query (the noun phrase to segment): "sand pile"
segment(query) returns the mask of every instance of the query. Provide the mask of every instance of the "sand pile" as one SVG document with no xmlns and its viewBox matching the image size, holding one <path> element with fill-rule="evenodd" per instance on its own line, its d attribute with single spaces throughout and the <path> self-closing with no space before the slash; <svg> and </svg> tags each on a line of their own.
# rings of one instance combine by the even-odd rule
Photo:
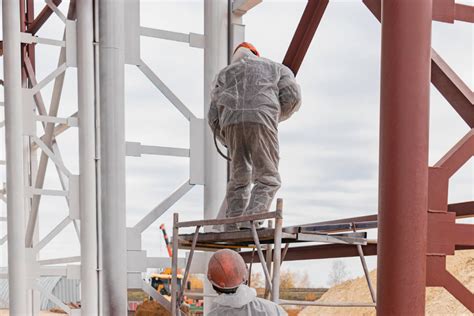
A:
<svg viewBox="0 0 474 316">
<path fill-rule="evenodd" d="M 148 300 L 138 305 L 137 309 L 135 313 L 135 316 L 171 316 L 171 313 L 169 312 L 162 306 L 155 301 L 150 301 Z M 190 313 L 189 312 L 189 306 L 183 304 L 180 309 L 186 314 Z"/>
<path fill-rule="evenodd" d="M 345 282 L 330 289 L 323 295 L 319 301 L 324 302 L 371 302 L 370 294 L 364 276 L 356 279 Z M 427 288 L 426 315 L 473 315 L 468 310 L 443 288 Z M 447 269 L 472 292 L 474 292 L 474 250 L 457 251 L 455 256 L 447 256 Z M 346 316 L 361 315 L 375 315 L 375 308 L 345 308 L 323 307 L 306 307 L 298 316 L 331 315 L 342 315 Z M 376 269 L 370 273 L 371 280 L 374 287 L 376 287 Z"/>
<path fill-rule="evenodd" d="M 138 306 L 135 315 L 138 316 L 167 316 L 171 314 L 163 307 L 155 301 L 146 301 L 144 302 Z"/>
</svg>

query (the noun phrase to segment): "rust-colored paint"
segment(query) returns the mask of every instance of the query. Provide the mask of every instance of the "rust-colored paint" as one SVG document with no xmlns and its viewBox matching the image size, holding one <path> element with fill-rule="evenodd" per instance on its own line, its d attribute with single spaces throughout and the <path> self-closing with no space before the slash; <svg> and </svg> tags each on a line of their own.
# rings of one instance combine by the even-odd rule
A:
<svg viewBox="0 0 474 316">
<path fill-rule="evenodd" d="M 296 75 L 308 50 L 315 33 L 317 29 L 328 4 L 330 0 L 309 0 L 288 49 L 283 61 L 283 64 L 289 67 L 293 72 Z"/>
<path fill-rule="evenodd" d="M 455 3 L 455 8 L 454 19 L 457 20 L 470 23 L 474 23 L 474 6 L 470 6 L 465 4 Z"/>
<path fill-rule="evenodd" d="M 33 34 L 33 35 L 37 33 L 38 31 L 49 18 L 53 13 L 53 11 L 48 7 L 50 6 L 45 5 L 38 15 L 29 25 L 27 29 L 27 32 Z M 53 0 L 53 2 L 57 7 L 63 1 L 61 0 Z"/>
<path fill-rule="evenodd" d="M 426 260 L 427 219 L 428 197 L 428 154 L 431 41 L 432 5 L 431 0 L 415 0 L 409 1 L 383 0 L 382 14 L 381 93 L 380 126 L 379 213 L 377 303 L 377 315 L 424 315 L 425 309 Z"/>
<path fill-rule="evenodd" d="M 433 84 L 452 106 L 456 111 L 471 128 L 474 128 L 474 95 L 471 90 L 462 80 L 437 53 L 433 48 L 432 53 L 431 80 Z"/>
<path fill-rule="evenodd" d="M 465 211 L 474 205 L 474 202 L 459 203 L 452 206 L 447 206 L 449 187 L 449 180 L 474 154 L 474 130 L 471 130 L 429 170 L 429 197 L 427 263 L 427 278 L 426 282 L 427 286 L 432 286 L 443 287 L 455 297 L 474 314 L 474 294 L 467 289 L 464 285 L 446 270 L 446 256 L 450 255 L 454 255 L 455 250 L 461 247 L 474 247 L 474 225 L 456 223 L 456 213 L 452 212 L 453 208 L 461 212 Z"/>
<path fill-rule="evenodd" d="M 472 249 L 474 242 L 474 235 L 472 225 L 463 225 L 455 224 L 454 214 L 446 212 L 456 212 L 456 216 L 461 217 L 470 216 L 474 207 L 474 201 L 452 204 L 447 206 L 448 196 L 449 178 L 474 154 L 473 129 L 449 151 L 436 165 L 429 169 L 429 206 L 427 236 L 428 243 L 427 262 L 427 286 L 442 286 L 463 303 L 468 308 L 474 312 L 474 296 L 459 281 L 446 271 L 445 265 L 446 255 L 453 254 L 454 249 Z M 472 92 L 468 87 L 436 52 L 432 48 L 431 73 L 431 81 L 434 85 L 470 127 L 474 127 L 474 109 Z M 440 4 L 440 1 L 436 0 L 436 7 L 433 8 L 433 18 L 441 20 L 440 14 L 447 14 L 440 11 L 442 5 L 454 6 L 454 17 L 450 16 L 449 19 L 461 20 L 468 22 L 474 22 L 474 7 L 464 5 L 449 3 Z M 381 21 L 381 0 L 363 0 L 364 3 L 377 19 Z M 391 300 L 386 294 L 381 296 L 378 305 L 382 307 L 383 299 Z M 388 268 L 379 261 L 381 270 Z M 384 248 L 383 244 L 379 246 L 379 251 L 383 252 Z M 411 266 L 413 262 L 404 262 L 405 266 Z M 383 286 L 384 281 L 379 278 L 379 285 Z M 392 141 L 395 142 L 403 140 L 395 137 Z M 416 153 L 412 152 L 414 158 L 419 159 Z M 400 55 L 396 59 L 406 61 Z M 421 218 L 414 218 L 417 223 Z M 409 77 L 412 83 L 414 78 Z M 394 221 L 392 225 L 398 225 Z M 420 228 L 425 229 L 424 224 Z M 380 229 L 379 233 L 384 230 Z"/>
</svg>

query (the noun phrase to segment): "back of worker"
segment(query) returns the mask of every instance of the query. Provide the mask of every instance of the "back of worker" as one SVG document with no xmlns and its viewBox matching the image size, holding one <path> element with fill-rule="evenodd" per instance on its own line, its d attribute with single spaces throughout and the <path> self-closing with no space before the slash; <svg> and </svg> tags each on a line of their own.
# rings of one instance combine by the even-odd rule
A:
<svg viewBox="0 0 474 316">
<path fill-rule="evenodd" d="M 219 296 L 213 300 L 213 303 L 208 316 L 284 316 L 288 314 L 279 306 L 273 302 L 266 300 L 257 297 L 255 290 L 247 286 L 248 278 L 248 272 L 247 267 L 242 257 L 235 251 L 226 249 L 222 249 L 214 253 L 209 261 L 208 268 L 208 279 Z"/>
<path fill-rule="evenodd" d="M 231 125 L 246 122 L 250 122 L 263 124 L 269 128 L 276 130 L 280 117 L 280 113 L 279 92 L 278 85 L 282 72 L 287 70 L 282 65 L 261 57 L 256 56 L 248 50 L 242 49 L 237 56 L 239 59 L 234 58 L 234 62 L 220 72 L 217 79 L 220 91 L 215 92 L 219 95 L 216 101 L 217 105 L 221 107 L 219 115 L 221 119 L 220 124 L 221 128 Z"/>
<path fill-rule="evenodd" d="M 278 171 L 279 157 L 278 123 L 289 118 L 294 112 L 298 110 L 301 103 L 301 96 L 300 89 L 290 69 L 283 65 L 261 57 L 253 46 L 243 42 L 233 55 L 232 63 L 221 71 L 217 77 L 215 86 L 211 93 L 211 102 L 208 117 L 209 124 L 219 140 L 228 147 L 230 160 L 230 178 L 228 183 L 226 198 L 227 206 L 226 217 L 233 217 L 245 214 L 254 214 L 268 211 L 275 194 L 281 185 L 280 175 Z M 252 181 L 255 185 L 250 192 Z M 233 226 L 225 230 L 234 230 Z"/>
<path fill-rule="evenodd" d="M 222 294 L 215 298 L 210 311 L 207 315 L 212 316 L 281 316 L 288 314 L 278 305 L 270 301 L 257 297 L 255 289 L 250 288 L 246 285 L 240 285 L 235 293 L 231 294 Z"/>
</svg>

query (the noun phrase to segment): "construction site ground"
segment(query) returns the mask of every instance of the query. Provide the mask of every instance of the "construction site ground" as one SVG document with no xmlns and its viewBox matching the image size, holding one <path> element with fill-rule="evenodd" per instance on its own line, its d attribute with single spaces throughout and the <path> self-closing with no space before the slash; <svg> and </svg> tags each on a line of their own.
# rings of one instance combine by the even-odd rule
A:
<svg viewBox="0 0 474 316">
<path fill-rule="evenodd" d="M 370 295 L 364 276 L 356 279 L 347 281 L 331 288 L 323 295 L 319 301 L 324 302 L 371 302 Z M 426 315 L 472 315 L 472 313 L 452 296 L 444 288 L 427 288 L 426 301 Z M 472 292 L 474 292 L 474 250 L 465 250 L 463 251 L 457 251 L 455 256 L 447 256 L 447 269 Z M 327 307 L 307 307 L 300 312 L 298 316 L 322 315 L 367 316 L 376 314 L 374 308 L 349 308 L 345 307 L 341 308 Z M 374 287 L 376 284 L 376 269 L 369 273 Z"/>
</svg>

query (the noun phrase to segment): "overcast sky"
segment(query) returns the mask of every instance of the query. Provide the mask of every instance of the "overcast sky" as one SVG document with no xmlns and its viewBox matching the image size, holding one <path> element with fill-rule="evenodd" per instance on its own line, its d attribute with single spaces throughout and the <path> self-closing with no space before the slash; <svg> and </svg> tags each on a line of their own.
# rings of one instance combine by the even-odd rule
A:
<svg viewBox="0 0 474 316">
<path fill-rule="evenodd" d="M 297 79 L 302 86 L 303 102 L 301 110 L 288 121 L 280 125 L 282 187 L 277 196 L 285 199 L 284 224 L 291 225 L 377 213 L 379 87 L 380 57 L 380 24 L 360 1 L 331 1 L 298 75 Z M 148 145 L 189 147 L 189 128 L 186 120 L 152 85 L 135 66 L 126 66 L 126 139 Z M 197 116 L 203 117 L 203 51 L 185 44 L 142 38 L 142 58 Z M 130 227 L 188 178 L 188 159 L 149 156 L 127 158 L 127 222 Z M 264 1 L 245 16 L 246 40 L 254 43 L 263 56 L 278 61 L 282 60 L 307 1 Z M 433 22 L 433 46 L 472 90 L 473 84 L 473 25 L 460 22 L 449 24 Z M 181 32 L 203 33 L 203 3 L 197 1 L 142 1 L 142 26 Z M 430 165 L 434 163 L 461 138 L 469 131 L 468 127 L 438 92 L 432 86 L 430 122 Z M 172 214 L 178 210 L 182 219 L 189 220 L 202 218 L 202 187 L 196 187 L 143 234 L 143 244 L 149 256 L 167 256 L 159 225 L 164 222 L 170 231 Z M 451 179 L 449 202 L 474 200 L 474 165 L 472 160 Z M 58 197 L 43 198 L 40 221 L 40 237 L 44 235 L 66 216 L 65 202 Z M 61 257 L 80 254 L 73 227 L 69 227 L 41 252 L 41 258 Z M 313 286 L 326 285 L 331 259 L 290 264 L 292 269 L 310 271 Z M 77 174 L 77 131 L 71 129 L 58 139 L 64 160 L 73 172 Z M 64 96 L 59 115 L 64 117 L 73 114 L 77 109 L 75 69 L 68 69 Z M 57 62 L 58 49 L 38 45 L 38 77 L 42 78 L 52 71 Z M 39 35 L 51 38 L 62 38 L 61 21 L 54 16 Z M 362 273 L 358 258 L 344 259 L 353 277 Z M 50 167 L 48 171 L 48 188 L 60 188 L 54 169 Z M 49 105 L 51 85 L 43 89 L 44 97 Z M 375 258 L 369 258 L 369 268 L 375 267 Z M 4 259 L 7 250 L 4 245 L 0 250 Z M 60 6 L 65 13 L 67 1 Z M 1 224 L 2 237 L 6 227 Z"/>
</svg>

